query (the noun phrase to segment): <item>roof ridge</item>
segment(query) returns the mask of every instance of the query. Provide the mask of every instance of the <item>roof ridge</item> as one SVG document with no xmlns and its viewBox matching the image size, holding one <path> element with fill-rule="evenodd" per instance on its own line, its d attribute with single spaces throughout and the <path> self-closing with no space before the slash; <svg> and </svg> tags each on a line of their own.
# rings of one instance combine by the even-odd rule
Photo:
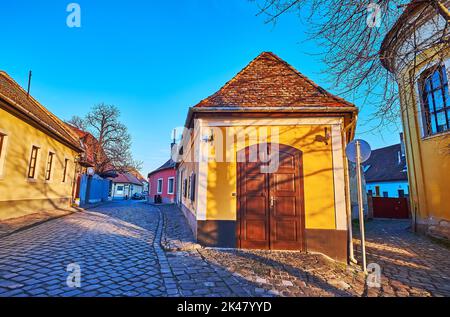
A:
<svg viewBox="0 0 450 317">
<path fill-rule="evenodd" d="M 217 91 L 211 95 L 204 99 L 199 102 L 198 104 L 203 104 L 201 103 L 205 102 L 213 96 L 217 94 L 221 91 L 227 88 L 231 83 L 235 81 L 252 65 L 263 55 L 268 53 L 270 52 L 262 52 L 256 57 L 252 60 L 243 68 L 233 77 L 229 80 Z"/>
<path fill-rule="evenodd" d="M 65 125 L 65 123 L 60 119 L 41 104 L 19 84 L 5 71 L 1 70 L 0 73 L 4 78 L 17 88 L 24 94 L 26 94 L 30 101 L 31 101 L 44 112 L 44 113 L 70 136 L 74 142 L 78 143 L 77 139 L 74 135 L 72 131 L 69 131 Z M 2 96 L 10 100 L 12 100 L 6 96 L 5 95 L 0 93 Z M 58 131 L 53 131 L 57 133 L 62 137 L 65 137 L 58 132 Z M 16 102 L 13 103 L 17 104 Z"/>
<path fill-rule="evenodd" d="M 241 76 L 259 60 L 264 57 L 268 56 L 272 58 L 277 62 L 284 66 L 300 78 L 324 95 L 329 97 L 333 99 L 338 103 L 344 104 L 355 108 L 355 105 L 349 102 L 344 99 L 333 94 L 329 92 L 325 89 L 320 86 L 312 80 L 303 74 L 290 64 L 286 61 L 274 53 L 268 51 L 264 51 L 252 60 L 232 78 L 228 81 L 217 91 L 206 98 L 202 100 L 194 107 L 199 106 L 208 102 L 212 98 L 227 89 L 232 83 L 240 79 Z"/>
</svg>

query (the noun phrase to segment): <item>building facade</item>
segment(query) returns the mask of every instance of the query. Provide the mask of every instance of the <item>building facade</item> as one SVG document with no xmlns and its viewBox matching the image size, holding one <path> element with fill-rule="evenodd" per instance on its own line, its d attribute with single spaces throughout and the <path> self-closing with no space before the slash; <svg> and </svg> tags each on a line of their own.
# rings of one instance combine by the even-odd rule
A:
<svg viewBox="0 0 450 317">
<path fill-rule="evenodd" d="M 399 88 L 402 120 L 405 139 L 408 176 L 410 188 L 410 198 L 413 226 L 417 231 L 448 239 L 450 238 L 450 201 L 448 197 L 448 181 L 450 177 L 450 103 L 448 81 L 450 66 L 450 53 L 447 47 L 442 44 L 446 41 L 436 41 L 437 38 L 446 37 L 447 24 L 450 1 L 442 1 L 442 7 L 437 7 L 426 1 L 412 1 L 406 8 L 404 12 L 384 40 L 382 47 L 381 60 L 384 66 L 396 76 Z"/>
<path fill-rule="evenodd" d="M 208 246 L 265 249 L 285 249 L 320 252 L 340 261 L 347 262 L 348 238 L 348 226 L 351 208 L 348 179 L 348 170 L 343 149 L 349 140 L 353 138 L 357 110 L 355 106 L 325 91 L 274 54 L 266 52 L 260 55 L 216 93 L 189 110 L 182 141 L 179 146 L 178 187 L 177 201 L 184 213 L 199 243 Z"/>
<path fill-rule="evenodd" d="M 25 91 L 10 77 L 4 72 L 0 72 L 0 219 L 5 219 L 19 217 L 42 210 L 65 209 L 71 207 L 73 186 L 75 182 L 76 161 L 83 151 L 76 136 L 65 126 L 63 122 L 50 112 Z"/>
<path fill-rule="evenodd" d="M 176 166 L 175 162 L 171 159 L 164 164 L 160 167 L 154 171 L 148 174 L 149 192 L 149 196 L 148 198 L 150 202 L 155 202 L 155 196 L 161 196 L 162 202 L 165 203 L 174 203 L 177 191 Z"/>
<path fill-rule="evenodd" d="M 133 174 L 126 172 L 124 173 L 119 173 L 115 178 L 110 178 L 112 182 L 111 191 L 110 196 L 111 194 L 112 199 L 123 200 L 132 199 L 133 195 L 137 193 L 138 194 L 142 194 L 143 190 L 143 185 Z"/>
</svg>

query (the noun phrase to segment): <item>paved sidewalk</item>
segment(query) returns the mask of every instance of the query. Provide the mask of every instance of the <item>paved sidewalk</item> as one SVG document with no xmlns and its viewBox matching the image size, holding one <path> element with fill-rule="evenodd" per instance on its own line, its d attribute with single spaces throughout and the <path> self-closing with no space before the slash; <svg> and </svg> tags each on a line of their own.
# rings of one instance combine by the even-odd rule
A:
<svg viewBox="0 0 450 317">
<path fill-rule="evenodd" d="M 65 209 L 41 211 L 31 214 L 15 218 L 8 219 L 0 221 L 0 238 L 11 234 L 20 230 L 26 229 L 31 227 L 45 222 L 51 220 L 68 215 L 80 211 L 80 209 L 70 208 Z"/>
<path fill-rule="evenodd" d="M 45 223 L 0 239 L 0 296 L 164 296 L 166 292 L 157 255 L 152 245 L 159 219 L 157 211 L 152 207 L 137 203 L 120 202 L 99 207 L 91 211 L 71 215 Z M 81 288 L 69 288 L 66 283 L 68 275 L 67 268 L 73 262 L 81 267 Z"/>
</svg>

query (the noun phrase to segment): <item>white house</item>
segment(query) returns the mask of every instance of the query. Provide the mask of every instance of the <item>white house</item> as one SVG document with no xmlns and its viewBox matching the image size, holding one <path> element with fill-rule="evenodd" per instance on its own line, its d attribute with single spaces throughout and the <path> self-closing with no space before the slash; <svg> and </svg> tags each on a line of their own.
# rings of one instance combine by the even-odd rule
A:
<svg viewBox="0 0 450 317">
<path fill-rule="evenodd" d="M 112 199 L 131 199 L 134 194 L 143 192 L 143 183 L 136 177 L 130 173 L 120 173 L 116 178 L 111 178 L 112 182 L 111 195 Z"/>
</svg>

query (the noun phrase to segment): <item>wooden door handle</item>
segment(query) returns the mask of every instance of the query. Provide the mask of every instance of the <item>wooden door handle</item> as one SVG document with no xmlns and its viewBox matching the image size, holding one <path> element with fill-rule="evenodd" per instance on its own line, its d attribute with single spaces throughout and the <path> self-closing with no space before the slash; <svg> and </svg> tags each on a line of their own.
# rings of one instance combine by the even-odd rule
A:
<svg viewBox="0 0 450 317">
<path fill-rule="evenodd" d="M 274 202 L 275 200 L 273 196 L 271 196 L 270 199 L 270 207 L 273 208 L 274 206 Z"/>
</svg>

